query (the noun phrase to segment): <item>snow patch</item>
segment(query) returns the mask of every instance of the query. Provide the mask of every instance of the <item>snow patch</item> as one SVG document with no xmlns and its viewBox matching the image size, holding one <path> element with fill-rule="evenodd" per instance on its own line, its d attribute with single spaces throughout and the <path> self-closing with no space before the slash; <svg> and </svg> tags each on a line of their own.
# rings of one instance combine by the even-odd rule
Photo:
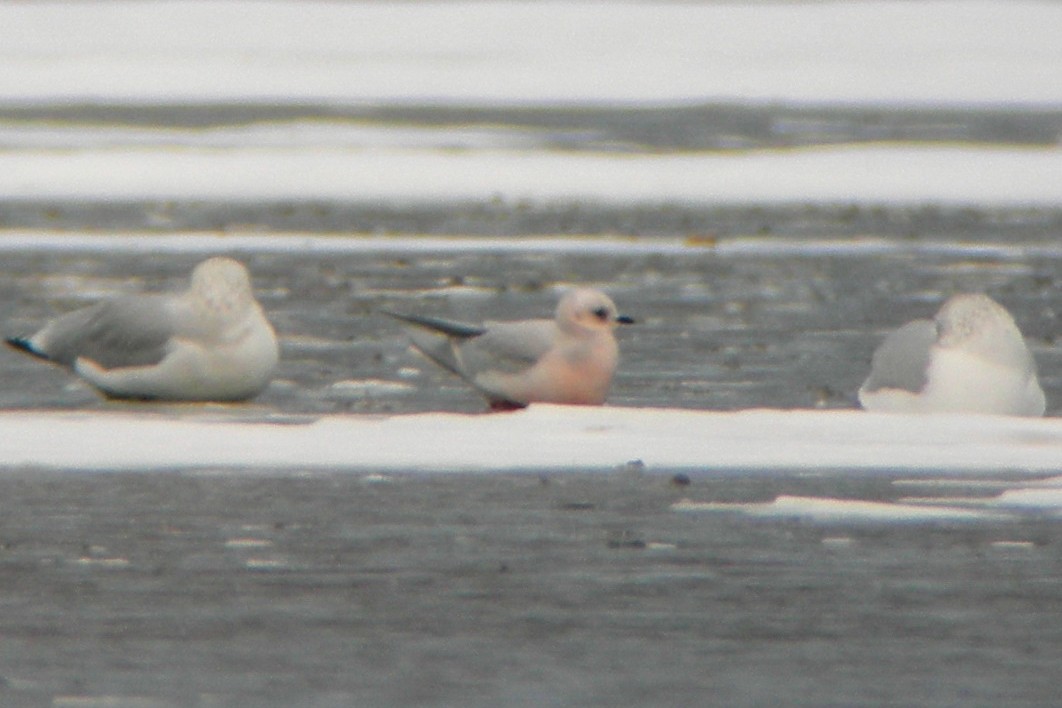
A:
<svg viewBox="0 0 1062 708">
<path fill-rule="evenodd" d="M 827 498 L 780 496 L 771 502 L 755 504 L 702 503 L 689 501 L 678 502 L 671 507 L 677 511 L 696 512 L 736 512 L 759 517 L 783 517 L 804 518 L 818 522 L 910 522 L 983 520 L 987 514 L 983 512 L 940 505 L 931 507 L 898 503 L 876 502 Z"/>
<path fill-rule="evenodd" d="M 71 470 L 270 469 L 444 472 L 536 469 L 615 470 L 631 460 L 643 460 L 645 470 L 848 470 L 854 473 L 903 470 L 910 476 L 916 472 L 1040 474 L 1055 471 L 1062 454 L 1062 420 L 965 415 L 876 415 L 860 411 L 754 410 L 735 412 L 535 405 L 525 410 L 504 414 L 338 415 L 278 423 L 241 417 L 224 418 L 213 408 L 207 414 L 172 417 L 134 406 L 127 412 L 0 412 L 0 456 L 6 468 L 47 468 Z M 1040 499 L 1062 504 L 1058 489 L 1037 490 Z"/>
<path fill-rule="evenodd" d="M 1060 103 L 1062 95 L 1057 69 L 1062 63 L 1062 8 L 1057 3 L 1003 0 L 742 3 L 592 2 L 289 2 L 176 0 L 157 2 L 45 2 L 0 4 L 0 37 L 5 71 L 0 72 L 0 101 L 164 101 L 497 102 L 579 102 L 728 100 L 944 103 Z"/>
<path fill-rule="evenodd" d="M 556 153 L 537 151 L 410 151 L 245 147 L 220 151 L 164 148 L 0 151 L 0 196 L 12 199 L 200 199 L 246 201 L 284 199 L 317 199 L 407 203 L 442 203 L 493 200 L 506 202 L 628 204 L 854 203 L 949 204 L 1052 206 L 1062 203 L 1062 148 L 1023 149 L 994 146 L 901 146 L 861 145 L 814 147 L 800 150 L 666 155 L 646 154 Z"/>
</svg>

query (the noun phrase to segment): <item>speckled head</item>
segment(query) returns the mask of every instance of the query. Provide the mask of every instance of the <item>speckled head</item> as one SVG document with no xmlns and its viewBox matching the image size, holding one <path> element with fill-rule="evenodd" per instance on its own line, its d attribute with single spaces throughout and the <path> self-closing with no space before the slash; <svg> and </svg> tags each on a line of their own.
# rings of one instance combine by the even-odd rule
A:
<svg viewBox="0 0 1062 708">
<path fill-rule="evenodd" d="M 219 314 L 240 313 L 255 301 L 248 271 L 242 263 L 228 257 L 212 257 L 196 266 L 191 277 L 191 293 L 195 299 L 209 309 Z"/>
<path fill-rule="evenodd" d="M 954 295 L 940 309 L 935 318 L 940 336 L 940 343 L 944 345 L 957 345 L 965 341 L 988 334 L 1001 328 L 1016 327 L 1009 313 L 1001 306 L 983 293 Z"/>
<path fill-rule="evenodd" d="M 1009 364 L 1031 362 L 1031 358 L 1021 333 L 1008 311 L 985 294 L 956 294 L 942 306 L 935 319 L 939 331 L 938 346 L 964 349 L 987 359 Z"/>
</svg>

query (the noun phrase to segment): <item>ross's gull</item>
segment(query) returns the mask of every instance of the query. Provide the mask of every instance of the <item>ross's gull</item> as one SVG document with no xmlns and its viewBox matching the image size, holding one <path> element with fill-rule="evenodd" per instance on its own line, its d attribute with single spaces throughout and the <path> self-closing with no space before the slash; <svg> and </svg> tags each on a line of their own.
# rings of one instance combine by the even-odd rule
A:
<svg viewBox="0 0 1062 708">
<path fill-rule="evenodd" d="M 605 401 L 618 360 L 618 348 L 613 331 L 617 324 L 633 322 L 630 318 L 618 314 L 616 306 L 608 296 L 598 290 L 581 288 L 565 292 L 557 306 L 554 319 L 496 322 L 473 325 L 430 317 L 386 312 L 391 316 L 415 326 L 409 330 L 413 346 L 431 360 L 467 381 L 488 399 L 492 409 L 501 410 L 524 407 L 533 402 L 600 405 Z"/>
<path fill-rule="evenodd" d="M 255 299 L 246 267 L 237 261 L 223 257 L 213 257 L 199 264 L 193 271 L 189 289 L 176 294 L 147 294 L 120 296 L 62 315 L 28 338 L 8 338 L 7 344 L 40 358 L 67 367 L 110 398 L 231 401 L 252 398 L 267 386 L 278 363 L 278 346 L 275 332 Z"/>
<path fill-rule="evenodd" d="M 1035 362 L 1014 320 L 1004 308 L 984 294 L 961 294 L 952 297 L 943 305 L 933 320 L 915 320 L 892 332 L 874 354 L 871 373 L 858 392 L 860 402 L 866 410 L 885 412 L 962 412 L 1030 416 L 1041 416 L 1045 409 L 1045 396 L 1038 382 Z"/>
</svg>

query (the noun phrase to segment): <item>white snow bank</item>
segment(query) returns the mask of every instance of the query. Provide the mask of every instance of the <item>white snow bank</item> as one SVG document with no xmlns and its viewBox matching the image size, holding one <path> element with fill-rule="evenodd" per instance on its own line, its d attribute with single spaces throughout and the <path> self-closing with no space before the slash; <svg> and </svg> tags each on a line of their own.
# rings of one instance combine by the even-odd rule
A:
<svg viewBox="0 0 1062 708">
<path fill-rule="evenodd" d="M 0 198 L 121 200 L 130 199 L 194 199 L 229 200 L 317 199 L 402 203 L 502 200 L 511 203 L 585 202 L 606 204 L 659 203 L 717 204 L 781 202 L 952 204 L 1056 206 L 1062 203 L 1062 148 L 1028 149 L 962 145 L 893 147 L 867 145 L 810 148 L 797 150 L 666 155 L 495 151 L 470 151 L 248 147 L 219 150 L 134 147 L 65 151 L 19 150 L 0 152 Z"/>
<path fill-rule="evenodd" d="M 1019 489 L 1008 490 L 1001 494 L 998 500 L 998 504 L 1003 507 L 1030 509 L 1053 510 L 1062 513 L 1062 485 L 1056 480 L 1054 486 L 1042 485 Z"/>
<path fill-rule="evenodd" d="M 797 517 L 823 522 L 882 521 L 889 522 L 950 521 L 981 520 L 994 515 L 981 509 L 963 509 L 944 504 L 922 505 L 810 497 L 796 497 L 783 495 L 770 502 L 743 504 L 681 501 L 671 506 L 675 511 L 698 512 L 731 512 L 760 517 Z"/>
<path fill-rule="evenodd" d="M 0 101 L 138 101 L 257 100 L 542 102 L 565 101 L 663 101 L 711 99 L 926 103 L 987 102 L 1062 103 L 1058 67 L 1062 65 L 1062 4 L 1007 0 L 918 2 L 694 3 L 512 2 L 225 2 L 155 1 L 0 3 Z"/>
<path fill-rule="evenodd" d="M 517 413 L 472 415 L 437 413 L 388 417 L 332 416 L 309 422 L 246 422 L 255 409 L 188 408 L 189 413 L 135 406 L 121 412 L 0 412 L 0 460 L 6 468 L 37 467 L 70 470 L 144 470 L 196 468 L 252 470 L 481 471 L 532 469 L 569 470 L 612 469 L 640 459 L 649 470 L 843 470 L 859 473 L 887 471 L 1042 473 L 1057 470 L 1062 456 L 1062 420 L 949 415 L 931 416 L 878 415 L 855 411 L 832 412 L 757 410 L 731 413 L 666 409 L 592 408 L 538 405 Z"/>
</svg>

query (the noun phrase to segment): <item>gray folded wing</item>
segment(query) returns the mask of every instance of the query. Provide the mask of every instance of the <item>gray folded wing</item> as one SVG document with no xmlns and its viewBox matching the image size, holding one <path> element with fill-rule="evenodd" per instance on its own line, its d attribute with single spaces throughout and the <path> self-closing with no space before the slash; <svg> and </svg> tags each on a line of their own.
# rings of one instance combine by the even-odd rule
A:
<svg viewBox="0 0 1062 708">
<path fill-rule="evenodd" d="M 478 387 L 477 377 L 487 372 L 518 373 L 534 365 L 555 343 L 557 336 L 556 324 L 551 320 L 533 320 L 518 322 L 492 322 L 480 326 L 430 317 L 386 312 L 390 316 L 416 326 L 409 333 L 414 347 L 434 362 Z M 490 396 L 500 392 L 485 391 Z"/>
<path fill-rule="evenodd" d="M 558 333 L 555 321 L 545 319 L 506 323 L 487 323 L 483 334 L 454 344 L 465 377 L 472 378 L 489 371 L 513 374 L 526 370 L 532 366 L 556 344 Z"/>
<path fill-rule="evenodd" d="M 937 341 L 938 334 L 935 322 L 923 319 L 910 322 L 890 334 L 873 355 L 871 372 L 863 386 L 863 391 L 872 392 L 882 389 L 898 389 L 917 393 L 924 389 L 927 382 L 927 373 L 930 361 L 932 345 Z"/>
<path fill-rule="evenodd" d="M 70 366 L 80 357 L 91 359 L 106 369 L 121 367 L 156 365 L 166 356 L 170 339 L 174 333 L 174 322 L 162 296 L 145 295 L 118 298 L 68 313 L 48 324 L 33 340 L 39 353 L 52 361 Z"/>
</svg>

